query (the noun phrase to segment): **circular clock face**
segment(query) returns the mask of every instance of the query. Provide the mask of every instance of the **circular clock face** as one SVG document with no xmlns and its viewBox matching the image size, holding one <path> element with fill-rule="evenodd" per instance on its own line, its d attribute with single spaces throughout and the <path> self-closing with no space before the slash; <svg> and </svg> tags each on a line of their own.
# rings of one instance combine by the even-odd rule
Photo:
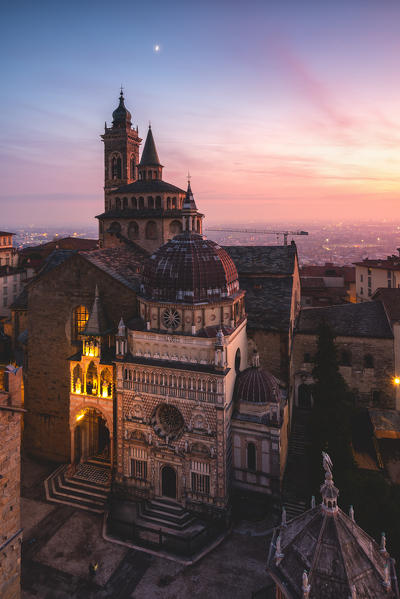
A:
<svg viewBox="0 0 400 599">
<path fill-rule="evenodd" d="M 171 329 L 175 329 L 179 326 L 180 322 L 180 316 L 178 311 L 170 308 L 169 308 L 164 311 L 163 316 L 163 322 L 166 328 Z"/>
</svg>

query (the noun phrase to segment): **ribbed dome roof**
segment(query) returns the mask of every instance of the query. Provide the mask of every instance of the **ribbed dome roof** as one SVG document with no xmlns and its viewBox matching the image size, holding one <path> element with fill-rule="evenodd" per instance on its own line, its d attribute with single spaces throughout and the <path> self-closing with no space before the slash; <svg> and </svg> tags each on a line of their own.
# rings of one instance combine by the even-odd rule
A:
<svg viewBox="0 0 400 599">
<path fill-rule="evenodd" d="M 253 366 L 239 373 L 236 380 L 235 389 L 235 400 L 260 404 L 275 403 L 279 403 L 280 399 L 280 393 L 278 380 L 273 375 L 259 367 Z"/>
<path fill-rule="evenodd" d="M 131 124 L 131 114 L 125 106 L 124 101 L 124 96 L 121 90 L 119 101 L 119 106 L 114 110 L 112 115 L 113 117 L 113 125 L 116 126 L 120 125 Z"/>
<path fill-rule="evenodd" d="M 149 259 L 144 267 L 142 288 L 142 292 L 147 298 L 159 301 L 191 303 L 214 302 L 231 296 L 239 290 L 238 274 L 235 265 L 227 252 L 214 242 L 206 239 L 201 235 L 191 232 L 186 232 L 176 236 L 156 251 Z"/>
</svg>

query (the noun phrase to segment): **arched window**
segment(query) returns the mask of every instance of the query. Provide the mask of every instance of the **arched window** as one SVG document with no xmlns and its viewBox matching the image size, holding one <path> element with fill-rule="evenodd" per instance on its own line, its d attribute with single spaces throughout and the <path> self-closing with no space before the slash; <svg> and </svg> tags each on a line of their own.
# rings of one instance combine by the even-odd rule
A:
<svg viewBox="0 0 400 599">
<path fill-rule="evenodd" d="M 139 197 L 139 209 L 144 209 L 144 199 L 143 197 Z"/>
<path fill-rule="evenodd" d="M 101 373 L 100 380 L 100 393 L 101 397 L 105 398 L 108 397 L 112 397 L 112 377 L 110 371 L 107 369 L 103 369 Z"/>
<path fill-rule="evenodd" d="M 136 169 L 135 158 L 132 154 L 130 162 L 130 178 L 133 179 L 136 177 Z"/>
<path fill-rule="evenodd" d="M 87 309 L 84 305 L 80 305 L 74 309 L 73 314 L 73 330 L 72 332 L 74 340 L 78 340 L 80 335 L 84 330 L 89 317 L 89 313 Z"/>
<path fill-rule="evenodd" d="M 254 443 L 250 442 L 247 445 L 247 469 L 251 471 L 256 471 L 256 447 Z"/>
<path fill-rule="evenodd" d="M 137 209 L 137 201 L 136 197 L 132 197 L 131 200 L 131 208 L 133 209 Z"/>
<path fill-rule="evenodd" d="M 116 209 L 119 210 L 121 209 L 121 200 L 120 198 L 116 198 Z"/>
<path fill-rule="evenodd" d="M 154 208 L 154 198 L 151 196 L 149 196 L 148 199 L 148 208 Z"/>
<path fill-rule="evenodd" d="M 177 208 L 177 204 L 176 197 L 173 197 L 172 202 L 172 208 L 175 209 Z"/>
<path fill-rule="evenodd" d="M 241 355 L 240 348 L 238 348 L 235 355 L 235 369 L 237 375 L 240 371 L 241 359 Z"/>
<path fill-rule="evenodd" d="M 121 157 L 119 156 L 113 156 L 111 164 L 112 174 L 112 179 L 121 179 L 122 168 L 121 167 Z"/>
<path fill-rule="evenodd" d="M 157 196 L 155 200 L 155 205 L 156 209 L 161 209 L 161 205 L 162 201 L 160 196 Z"/>
<path fill-rule="evenodd" d="M 171 198 L 169 197 L 167 197 L 167 210 L 170 210 L 171 208 Z"/>
<path fill-rule="evenodd" d="M 117 222 L 115 221 L 113 222 L 112 222 L 109 228 L 109 232 L 116 234 L 120 233 L 121 229 L 121 225 Z"/>
<path fill-rule="evenodd" d="M 157 239 L 157 226 L 155 222 L 153 221 L 149 221 L 146 225 L 146 234 L 145 232 L 146 239 Z"/>
<path fill-rule="evenodd" d="M 125 196 L 122 200 L 122 208 L 124 209 L 128 208 L 128 198 L 126 197 Z"/>
<path fill-rule="evenodd" d="M 98 393 L 98 384 L 97 369 L 93 361 L 89 365 L 86 374 L 86 394 L 90 394 L 97 395 Z"/>
<path fill-rule="evenodd" d="M 82 385 L 83 379 L 82 370 L 79 364 L 77 364 L 73 370 L 72 391 L 76 393 L 82 393 Z"/>
<path fill-rule="evenodd" d="M 366 354 L 364 357 L 364 368 L 370 368 L 370 369 L 374 368 L 374 359 L 372 355 L 370 354 Z"/>
<path fill-rule="evenodd" d="M 137 223 L 133 221 L 129 223 L 128 230 L 128 235 L 129 239 L 134 240 L 138 239 L 139 237 L 139 228 Z"/>
<path fill-rule="evenodd" d="M 351 354 L 349 351 L 345 350 L 341 351 L 340 364 L 342 366 L 351 366 Z"/>
<path fill-rule="evenodd" d="M 171 222 L 169 226 L 169 230 L 172 235 L 177 235 L 181 233 L 182 231 L 182 225 L 180 221 L 176 220 L 175 220 Z"/>
</svg>

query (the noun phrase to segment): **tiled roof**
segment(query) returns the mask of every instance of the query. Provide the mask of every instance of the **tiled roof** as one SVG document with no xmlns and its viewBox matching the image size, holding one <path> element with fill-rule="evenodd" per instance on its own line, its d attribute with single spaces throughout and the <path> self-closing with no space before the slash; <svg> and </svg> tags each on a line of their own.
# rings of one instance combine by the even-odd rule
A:
<svg viewBox="0 0 400 599">
<path fill-rule="evenodd" d="M 98 248 L 98 239 L 89 239 L 69 236 L 64 238 L 56 239 L 46 243 L 34 246 L 27 246 L 18 252 L 23 255 L 32 253 L 33 252 L 50 252 L 56 249 L 77 250 L 89 250 Z"/>
<path fill-rule="evenodd" d="M 279 382 L 272 374 L 257 366 L 252 366 L 239 373 L 236 379 L 234 394 L 236 401 L 241 401 L 260 404 L 275 403 L 280 403 L 280 397 Z"/>
<path fill-rule="evenodd" d="M 163 192 L 168 192 L 175 193 L 186 194 L 185 190 L 166 182 L 162 180 L 139 180 L 129 184 L 121 186 L 110 193 L 115 194 L 128 193 L 137 194 L 141 194 Z"/>
<path fill-rule="evenodd" d="M 0 231 L 0 235 L 3 236 L 7 236 L 5 235 L 10 236 L 10 235 L 12 236 L 16 235 L 15 233 L 3 231 Z"/>
<path fill-rule="evenodd" d="M 62 263 L 70 258 L 77 253 L 76 250 L 64 250 L 56 249 L 46 258 L 42 267 L 39 271 L 37 276 L 40 276 L 52 270 Z"/>
<path fill-rule="evenodd" d="M 108 249 L 97 250 L 86 252 L 79 252 L 79 255 L 86 260 L 99 268 L 121 283 L 135 291 L 139 290 L 140 276 L 143 263 L 143 258 L 148 254 L 143 250 L 137 251 L 130 248 L 106 248 Z"/>
<path fill-rule="evenodd" d="M 388 317 L 392 321 L 400 321 L 400 289 L 396 288 L 379 288 L 375 293 L 373 297 L 375 299 L 381 300 L 383 304 Z"/>
<path fill-rule="evenodd" d="M 382 269 L 389 270 L 396 270 L 396 271 L 400 270 L 400 256 L 392 255 L 394 256 L 389 256 L 385 259 L 364 259 L 363 261 L 354 263 L 357 266 Z"/>
<path fill-rule="evenodd" d="M 152 254 L 145 264 L 143 274 L 143 292 L 146 298 L 158 301 L 194 303 L 218 301 L 233 296 L 239 289 L 238 276 L 236 268 L 232 260 L 225 250 L 213 241 L 205 239 L 202 235 L 191 232 L 186 232 L 176 236 Z"/>
<path fill-rule="evenodd" d="M 290 326 L 290 317 L 292 298 L 292 292 L 293 278 L 288 276 L 287 277 L 253 278 L 239 275 L 239 280 L 240 288 L 246 291 L 245 302 L 246 311 L 248 315 L 248 325 L 249 329 L 259 329 L 275 331 L 283 331 L 287 332 Z"/>
<path fill-rule="evenodd" d="M 154 140 L 154 139 L 150 125 L 149 127 L 145 143 L 140 162 L 139 166 L 161 166 Z"/>
<path fill-rule="evenodd" d="M 382 338 L 392 338 L 393 334 L 382 304 L 380 301 L 372 301 L 356 304 L 347 304 L 323 307 L 303 308 L 300 312 L 298 323 L 296 329 L 298 333 L 316 334 L 319 325 L 323 320 L 330 326 L 335 336 Z"/>
<path fill-rule="evenodd" d="M 247 274 L 257 274 L 261 273 L 265 275 L 269 274 L 292 275 L 294 271 L 296 248 L 295 244 L 291 244 L 286 246 L 224 246 L 224 248 L 229 254 L 234 261 L 240 275 Z"/>
</svg>

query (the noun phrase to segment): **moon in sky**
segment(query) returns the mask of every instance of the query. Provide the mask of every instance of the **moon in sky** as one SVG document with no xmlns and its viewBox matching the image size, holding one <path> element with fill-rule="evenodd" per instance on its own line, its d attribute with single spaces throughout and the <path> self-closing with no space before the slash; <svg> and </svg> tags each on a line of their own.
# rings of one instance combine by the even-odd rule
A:
<svg viewBox="0 0 400 599">
<path fill-rule="evenodd" d="M 160 49 L 160 45 L 159 44 L 155 44 L 153 50 L 154 48 L 154 52 L 157 53 L 159 53 L 161 48 Z"/>
</svg>

